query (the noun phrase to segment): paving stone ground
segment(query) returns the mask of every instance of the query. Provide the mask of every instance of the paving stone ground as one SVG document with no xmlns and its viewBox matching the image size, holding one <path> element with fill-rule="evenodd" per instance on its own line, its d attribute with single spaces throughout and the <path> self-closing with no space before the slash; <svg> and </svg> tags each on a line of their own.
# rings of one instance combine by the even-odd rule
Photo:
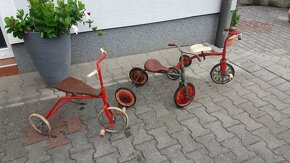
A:
<svg viewBox="0 0 290 163">
<path fill-rule="evenodd" d="M 137 98 L 137 102 L 135 106 L 127 110 L 129 117 L 129 127 L 125 132 L 110 134 L 106 134 L 105 138 L 99 138 L 100 128 L 96 118 L 98 113 L 102 108 L 101 101 L 88 100 L 85 109 L 79 110 L 77 105 L 72 103 L 65 106 L 66 110 L 61 114 L 65 117 L 81 113 L 81 123 L 85 125 L 87 129 L 64 135 L 70 140 L 68 144 L 54 148 L 46 149 L 47 139 L 34 144 L 26 145 L 24 128 L 30 125 L 27 119 L 30 114 L 35 112 L 45 114 L 58 96 L 64 93 L 46 87 L 44 83 L 37 73 L 32 73 L 0 78 L 0 123 L 0 162 L 98 162 L 223 162 L 279 162 L 290 159 L 290 61 L 290 24 L 280 18 L 286 16 L 287 10 L 277 8 L 248 6 L 238 8 L 242 18 L 239 27 L 244 36 L 242 41 L 236 41 L 229 51 L 228 60 L 236 70 L 235 78 L 229 83 L 225 85 L 219 85 L 212 82 L 209 75 L 211 68 L 219 62 L 219 58 L 209 57 L 203 62 L 194 62 L 187 71 L 190 81 L 196 86 L 196 98 L 185 110 L 176 108 L 172 97 L 179 83 L 170 80 L 164 75 L 151 75 L 147 84 L 142 87 L 134 88 Z M 171 65 L 176 64 L 179 54 L 176 48 L 105 60 L 103 64 L 103 73 L 111 106 L 116 105 L 114 98 L 114 91 L 121 86 L 131 87 L 128 77 L 128 73 L 133 66 L 143 67 L 145 60 L 151 58 L 159 59 L 164 65 Z M 70 68 L 73 76 L 83 80 L 95 87 L 99 86 L 97 78 L 86 79 L 86 75 L 94 68 L 94 62 L 74 65 Z"/>
</svg>

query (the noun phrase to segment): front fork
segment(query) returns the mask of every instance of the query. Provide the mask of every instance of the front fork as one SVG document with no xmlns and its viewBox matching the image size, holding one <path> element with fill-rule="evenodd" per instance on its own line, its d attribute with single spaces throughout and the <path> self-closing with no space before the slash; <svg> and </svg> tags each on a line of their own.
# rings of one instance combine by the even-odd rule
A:
<svg viewBox="0 0 290 163">
<path fill-rule="evenodd" d="M 180 72 L 181 79 L 179 83 L 179 87 L 183 85 L 185 86 L 185 88 L 186 98 L 190 98 L 189 95 L 188 86 L 186 80 L 185 69 L 182 65 L 181 70 L 181 74 Z"/>
<path fill-rule="evenodd" d="M 222 75 L 226 75 L 226 59 L 221 59 L 220 63 L 221 65 L 221 71 Z"/>
</svg>

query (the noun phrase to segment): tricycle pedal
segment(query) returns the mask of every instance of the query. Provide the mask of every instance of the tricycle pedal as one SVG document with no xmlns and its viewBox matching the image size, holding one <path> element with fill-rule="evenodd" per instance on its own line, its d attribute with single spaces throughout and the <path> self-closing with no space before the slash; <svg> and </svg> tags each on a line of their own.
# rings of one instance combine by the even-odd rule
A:
<svg viewBox="0 0 290 163">
<path fill-rule="evenodd" d="M 105 129 L 101 129 L 100 136 L 102 139 L 105 135 Z"/>
</svg>

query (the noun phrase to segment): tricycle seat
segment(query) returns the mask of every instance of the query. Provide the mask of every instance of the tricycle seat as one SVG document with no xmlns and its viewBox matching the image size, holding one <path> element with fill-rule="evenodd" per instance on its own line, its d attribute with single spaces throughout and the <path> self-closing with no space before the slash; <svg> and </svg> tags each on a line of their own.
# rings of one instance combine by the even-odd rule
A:
<svg viewBox="0 0 290 163">
<path fill-rule="evenodd" d="M 68 77 L 64 79 L 64 80 L 57 84 L 56 88 L 61 91 L 68 93 L 76 94 L 87 95 L 93 96 L 97 96 L 102 92 L 98 89 L 96 89 L 90 86 L 84 82 L 78 79 L 72 77 Z"/>
<path fill-rule="evenodd" d="M 205 46 L 202 44 L 194 44 L 196 45 L 192 45 L 190 48 L 192 52 L 192 53 L 197 54 L 199 54 L 203 52 L 208 52 L 212 51 L 212 48 L 210 47 Z"/>
<path fill-rule="evenodd" d="M 163 72 L 165 73 L 169 71 L 169 69 L 161 64 L 158 60 L 154 59 L 150 59 L 146 61 L 144 66 L 145 70 L 150 71 L 148 72 L 159 73 L 163 73 Z"/>
</svg>

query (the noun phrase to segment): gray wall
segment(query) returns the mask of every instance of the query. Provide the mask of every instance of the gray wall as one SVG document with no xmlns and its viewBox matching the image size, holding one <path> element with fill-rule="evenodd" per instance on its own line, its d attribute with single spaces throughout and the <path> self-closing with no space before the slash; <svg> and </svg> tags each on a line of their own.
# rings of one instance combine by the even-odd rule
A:
<svg viewBox="0 0 290 163">
<path fill-rule="evenodd" d="M 218 20 L 218 14 L 213 14 L 207 15 L 169 21 L 135 26 L 111 29 L 105 30 L 105 35 L 99 38 L 95 33 L 89 32 L 81 33 L 77 35 L 73 34 L 72 37 L 72 64 L 95 60 L 97 55 L 100 56 L 99 48 L 103 48 L 108 51 L 108 57 L 116 57 L 141 53 L 167 48 L 167 43 L 176 43 L 182 45 L 188 45 L 201 42 L 207 42 L 214 43 Z M 22 73 L 25 72 L 36 71 L 22 43 L 12 45 L 13 51 L 17 61 L 19 68 Z"/>
</svg>

